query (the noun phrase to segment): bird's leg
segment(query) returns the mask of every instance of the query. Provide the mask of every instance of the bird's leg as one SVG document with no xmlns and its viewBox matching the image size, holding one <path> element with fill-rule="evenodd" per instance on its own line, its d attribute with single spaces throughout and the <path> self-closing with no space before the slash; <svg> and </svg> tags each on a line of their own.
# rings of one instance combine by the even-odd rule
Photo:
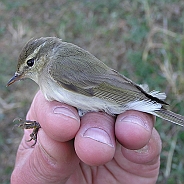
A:
<svg viewBox="0 0 184 184">
<path fill-rule="evenodd" d="M 17 126 L 24 129 L 33 129 L 32 133 L 30 135 L 30 139 L 26 141 L 31 142 L 29 141 L 33 140 L 35 141 L 33 145 L 30 147 L 33 147 L 37 142 L 37 137 L 38 131 L 41 127 L 39 123 L 35 121 L 29 120 L 22 120 L 21 118 L 18 118 L 14 119 L 14 121 L 18 120 L 18 121 L 23 123 L 15 125 Z"/>
</svg>

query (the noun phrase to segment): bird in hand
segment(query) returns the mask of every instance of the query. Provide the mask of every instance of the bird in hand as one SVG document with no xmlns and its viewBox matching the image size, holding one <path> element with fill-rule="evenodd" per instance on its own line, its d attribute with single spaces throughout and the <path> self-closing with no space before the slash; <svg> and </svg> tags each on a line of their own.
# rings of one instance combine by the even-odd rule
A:
<svg viewBox="0 0 184 184">
<path fill-rule="evenodd" d="M 34 80 L 39 86 L 46 99 L 50 101 L 54 100 L 68 104 L 77 108 L 81 116 L 90 111 L 103 111 L 111 115 L 116 115 L 128 110 L 135 110 L 148 113 L 154 115 L 171 122 L 179 125 L 184 126 L 184 116 L 182 116 L 166 109 L 167 103 L 164 101 L 166 97 L 165 93 L 161 93 L 157 91 L 148 92 L 148 90 L 137 84 L 106 65 L 101 61 L 87 51 L 71 43 L 63 42 L 61 39 L 53 37 L 42 37 L 40 38 L 31 40 L 25 45 L 20 54 L 18 61 L 17 70 L 14 75 L 7 84 L 8 86 L 16 81 L 27 78 Z M 30 140 L 36 140 L 38 130 L 40 127 L 39 122 L 35 127 L 35 122 L 26 121 L 23 125 L 24 128 L 34 128 L 32 135 Z"/>
</svg>

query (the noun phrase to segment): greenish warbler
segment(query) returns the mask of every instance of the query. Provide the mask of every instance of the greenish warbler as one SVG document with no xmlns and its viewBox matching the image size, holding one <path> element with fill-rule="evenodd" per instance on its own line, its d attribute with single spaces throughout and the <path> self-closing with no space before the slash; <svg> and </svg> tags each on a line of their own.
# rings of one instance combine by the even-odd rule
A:
<svg viewBox="0 0 184 184">
<path fill-rule="evenodd" d="M 157 91 L 148 92 L 148 90 L 136 84 L 129 79 L 107 66 L 101 61 L 85 50 L 71 43 L 63 42 L 61 39 L 53 37 L 42 37 L 42 38 L 30 40 L 25 46 L 21 52 L 19 57 L 16 74 L 10 80 L 7 85 L 9 85 L 20 79 L 29 78 L 33 80 L 38 84 L 46 99 L 50 101 L 54 100 L 68 104 L 75 107 L 80 110 L 81 115 L 90 111 L 104 111 L 110 115 L 119 114 L 127 110 L 135 110 L 149 113 L 179 125 L 184 126 L 184 116 L 179 115 L 170 111 L 165 108 L 167 104 L 164 100 L 166 95 Z M 27 121 L 25 128 L 29 128 Z M 36 139 L 34 134 L 31 139 Z"/>
</svg>

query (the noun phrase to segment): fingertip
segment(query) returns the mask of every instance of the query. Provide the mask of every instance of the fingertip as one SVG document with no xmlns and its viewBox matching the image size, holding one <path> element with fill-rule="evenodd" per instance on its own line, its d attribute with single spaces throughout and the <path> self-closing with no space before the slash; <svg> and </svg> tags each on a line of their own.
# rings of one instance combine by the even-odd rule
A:
<svg viewBox="0 0 184 184">
<path fill-rule="evenodd" d="M 66 104 L 55 101 L 47 101 L 41 92 L 40 90 L 35 96 L 35 97 L 32 104 L 27 116 L 27 119 L 31 120 L 35 120 L 40 123 L 41 127 L 45 132 L 51 138 L 58 141 L 64 142 L 73 139 L 78 130 L 80 126 L 80 118 L 76 109 L 73 107 Z"/>
<path fill-rule="evenodd" d="M 121 144 L 128 149 L 139 149 L 146 145 L 150 139 L 152 131 L 154 119 L 153 116 L 148 114 L 137 111 L 130 110 L 132 111 L 127 111 L 124 113 L 119 115 L 117 118 L 115 125 L 115 131 L 116 137 Z"/>
<path fill-rule="evenodd" d="M 80 119 L 77 113 L 76 109 L 73 108 L 68 105 L 59 103 L 60 102 L 54 102 L 56 103 L 52 103 L 49 108 L 45 123 L 42 126 L 44 130 L 48 135 L 55 140 L 64 142 L 70 140 L 74 138 L 76 134 L 79 129 L 80 125 Z"/>
<path fill-rule="evenodd" d="M 100 165 L 104 164 L 108 162 L 113 158 L 115 151 L 115 147 L 114 126 L 114 119 L 110 116 L 103 113 L 87 113 L 81 120 L 81 126 L 75 138 L 75 149 L 78 156 L 83 162 L 89 165 L 94 166 Z"/>
</svg>

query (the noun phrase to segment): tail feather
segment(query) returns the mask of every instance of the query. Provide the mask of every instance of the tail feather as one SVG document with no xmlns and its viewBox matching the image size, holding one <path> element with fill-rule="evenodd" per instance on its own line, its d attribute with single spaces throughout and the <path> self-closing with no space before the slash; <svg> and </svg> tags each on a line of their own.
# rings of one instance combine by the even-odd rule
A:
<svg viewBox="0 0 184 184">
<path fill-rule="evenodd" d="M 159 110 L 154 111 L 155 115 L 161 118 L 171 122 L 177 124 L 181 126 L 184 126 L 184 116 L 180 115 L 166 109 L 162 108 Z"/>
</svg>

